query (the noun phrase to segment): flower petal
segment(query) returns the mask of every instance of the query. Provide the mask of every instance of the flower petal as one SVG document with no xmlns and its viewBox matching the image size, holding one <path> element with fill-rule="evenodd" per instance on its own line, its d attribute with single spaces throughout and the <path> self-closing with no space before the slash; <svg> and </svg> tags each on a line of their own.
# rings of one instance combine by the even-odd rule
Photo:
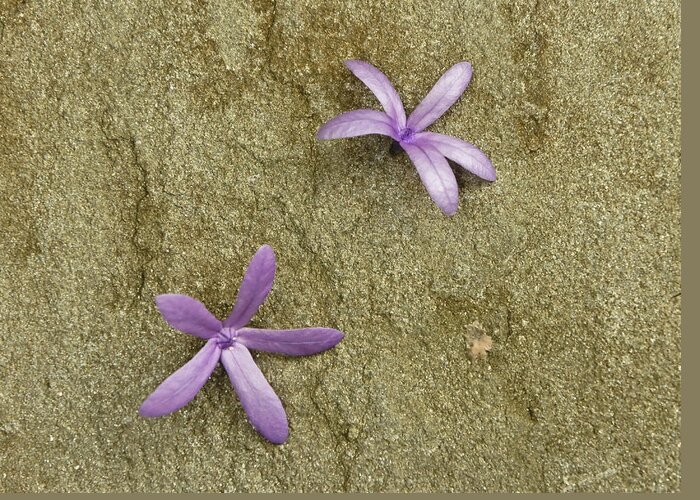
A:
<svg viewBox="0 0 700 500">
<path fill-rule="evenodd" d="M 393 121 L 399 129 L 405 127 L 406 121 L 405 111 L 401 100 L 397 92 L 386 75 L 374 66 L 366 62 L 358 60 L 347 60 L 345 63 L 352 73 L 366 85 L 371 90 L 381 103 L 386 113 Z"/>
<path fill-rule="evenodd" d="M 170 326 L 183 332 L 206 339 L 216 336 L 222 325 L 221 321 L 214 317 L 200 301 L 186 295 L 172 294 L 164 294 L 156 296 L 155 301 L 158 309 L 165 320 Z"/>
<path fill-rule="evenodd" d="M 252 425 L 263 437 L 276 444 L 280 444 L 286 441 L 289 432 L 286 414 L 280 400 L 255 363 L 248 349 L 242 344 L 234 342 L 230 348 L 223 350 L 221 360 L 231 380 L 233 386 Z"/>
<path fill-rule="evenodd" d="M 264 301 L 272 288 L 276 266 L 274 250 L 268 245 L 263 245 L 252 258 L 242 281 L 233 310 L 227 319 L 223 323 L 225 327 L 239 328 L 245 326 L 250 320 Z"/>
<path fill-rule="evenodd" d="M 139 409 L 139 415 L 146 417 L 157 417 L 171 413 L 184 406 L 192 400 L 207 381 L 219 360 L 220 352 L 216 339 L 210 339 L 200 351 L 189 361 L 158 386 L 155 391 L 148 396 Z"/>
<path fill-rule="evenodd" d="M 472 68 L 469 62 L 463 61 L 453 66 L 446 72 L 442 76 L 428 94 L 409 116 L 407 123 L 407 127 L 411 128 L 414 132 L 420 132 L 435 121 L 457 101 L 466 88 L 472 76 Z"/>
<path fill-rule="evenodd" d="M 390 117 L 384 113 L 376 110 L 366 109 L 360 109 L 343 113 L 337 116 L 324 124 L 319 130 L 316 135 L 317 139 L 323 140 L 345 138 L 373 134 L 379 134 L 388 136 L 396 139 L 398 138 Z"/>
<path fill-rule="evenodd" d="M 421 145 L 405 143 L 400 143 L 415 166 L 421 179 L 425 186 L 431 198 L 446 215 L 451 216 L 456 212 L 458 204 L 458 188 L 455 176 L 447 161 L 436 149 L 429 145 Z"/>
<path fill-rule="evenodd" d="M 277 330 L 246 328 L 238 330 L 237 340 L 250 349 L 295 356 L 299 356 L 315 354 L 332 348 L 344 338 L 344 334 L 337 330 L 329 328 L 312 327 L 312 328 Z"/>
<path fill-rule="evenodd" d="M 483 179 L 490 181 L 496 181 L 496 172 L 489 158 L 477 147 L 460 139 L 446 135 L 429 132 L 422 132 L 416 135 L 415 141 L 419 144 L 429 143 L 442 155 L 455 162 L 473 174 Z"/>
</svg>

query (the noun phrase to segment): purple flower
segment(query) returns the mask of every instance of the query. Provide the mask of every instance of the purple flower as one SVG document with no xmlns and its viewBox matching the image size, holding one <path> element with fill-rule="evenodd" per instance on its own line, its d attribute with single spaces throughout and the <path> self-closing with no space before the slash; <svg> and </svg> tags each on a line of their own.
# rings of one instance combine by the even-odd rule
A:
<svg viewBox="0 0 700 500">
<path fill-rule="evenodd" d="M 288 438 L 288 421 L 280 400 L 255 363 L 248 349 L 264 351 L 296 356 L 310 355 L 330 349 L 343 339 L 343 332 L 328 328 L 307 328 L 291 330 L 274 330 L 250 328 L 245 327 L 264 301 L 271 289 L 275 272 L 275 256 L 271 247 L 265 244 L 255 254 L 246 272 L 231 314 L 222 322 L 212 315 L 200 301 L 185 295 L 167 294 L 156 296 L 157 307 L 168 324 L 181 331 L 207 340 L 206 344 L 193 358 L 164 381 L 141 405 L 139 412 L 143 417 L 158 417 L 175 411 L 189 403 L 203 386 L 220 360 L 231 379 L 232 384 L 253 427 L 264 437 L 275 444 L 282 444 Z"/>
<path fill-rule="evenodd" d="M 474 145 L 450 136 L 424 131 L 457 101 L 469 83 L 472 73 L 470 62 L 461 62 L 451 67 L 438 81 L 428 94 L 407 119 L 401 100 L 386 75 L 369 63 L 357 60 L 349 60 L 344 63 L 375 95 L 383 106 L 385 113 L 369 109 L 362 109 L 346 112 L 325 123 L 318 131 L 316 137 L 321 140 L 344 138 L 372 134 L 379 134 L 391 137 L 396 142 L 391 146 L 394 151 L 396 144 L 407 153 L 432 199 L 446 215 L 454 215 L 458 205 L 458 189 L 455 177 L 446 159 L 450 159 L 475 175 L 489 181 L 496 180 L 496 172 L 487 156 Z"/>
</svg>

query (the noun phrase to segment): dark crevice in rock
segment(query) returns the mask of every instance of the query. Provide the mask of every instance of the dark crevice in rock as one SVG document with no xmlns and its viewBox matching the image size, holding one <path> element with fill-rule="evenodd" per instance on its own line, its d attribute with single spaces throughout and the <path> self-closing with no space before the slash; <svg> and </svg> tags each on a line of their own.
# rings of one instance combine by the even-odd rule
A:
<svg viewBox="0 0 700 500">
<path fill-rule="evenodd" d="M 249 147 L 244 143 L 236 139 L 233 140 L 235 146 L 244 152 L 250 157 L 261 167 L 265 167 L 266 165 L 265 161 L 261 158 Z"/>
<path fill-rule="evenodd" d="M 317 379 L 316 383 L 311 392 L 311 401 L 323 421 L 324 424 L 328 431 L 333 437 L 335 442 L 334 449 L 339 464 L 342 470 L 343 476 L 343 483 L 345 484 L 348 478 L 349 472 L 347 465 L 343 459 L 343 448 L 342 444 L 345 438 L 343 434 L 336 431 L 332 421 L 331 420 L 319 399 L 318 395 L 324 385 L 325 379 L 324 374 L 321 374 Z M 342 490 L 346 491 L 345 486 Z"/>
<path fill-rule="evenodd" d="M 139 142 L 136 137 L 132 135 L 129 141 L 133 162 L 138 171 L 140 192 L 135 204 L 133 222 L 133 230 L 131 238 L 131 242 L 139 255 L 139 280 L 135 296 L 137 301 L 142 301 L 148 270 L 157 253 L 152 248 L 151 239 L 149 234 L 154 228 L 158 234 L 157 242 L 162 241 L 163 235 L 162 230 L 158 227 L 150 227 L 151 219 L 156 225 L 160 224 L 158 215 L 152 216 L 148 203 L 152 195 L 149 178 L 149 172 L 144 160 L 139 153 Z"/>
<path fill-rule="evenodd" d="M 292 81 L 279 70 L 276 61 L 279 48 L 279 35 L 276 29 L 280 15 L 276 0 L 271 0 L 265 10 L 266 19 L 262 28 L 265 50 L 263 58 L 263 70 L 272 81 L 292 91 L 300 97 L 306 112 L 304 117 L 315 123 L 320 122 L 320 118 L 314 111 L 313 104 L 313 97 L 302 84 Z M 319 182 L 318 175 L 318 155 L 314 137 L 307 141 L 308 147 L 306 156 L 311 167 L 310 178 L 310 198 L 312 203 L 316 203 Z M 251 151 L 246 151 L 255 157 Z M 264 163 L 256 158 L 260 164 Z"/>
<path fill-rule="evenodd" d="M 121 217 L 123 221 L 131 226 L 129 241 L 134 250 L 136 279 L 135 289 L 132 305 L 139 303 L 143 298 L 147 280 L 149 268 L 157 253 L 154 249 L 163 240 L 163 231 L 160 225 L 160 216 L 152 202 L 153 195 L 148 167 L 140 151 L 140 142 L 135 134 L 114 131 L 113 116 L 110 108 L 106 107 L 98 122 L 99 129 L 103 138 L 107 155 L 111 162 L 115 171 L 119 172 L 127 168 L 132 172 L 125 177 L 134 179 L 137 188 L 129 191 L 127 198 L 135 196 L 131 215 L 127 217 Z"/>
<path fill-rule="evenodd" d="M 270 42 L 273 32 L 273 28 L 276 22 L 277 18 L 277 4 L 276 0 L 271 0 L 269 7 L 267 10 L 269 13 L 268 18 L 266 25 L 264 29 L 264 40 L 266 45 L 270 47 Z M 269 56 L 267 60 L 269 63 Z"/>
<path fill-rule="evenodd" d="M 522 66 L 524 90 L 520 98 L 517 129 L 528 151 L 537 152 L 546 142 L 550 121 L 551 88 L 549 83 L 550 71 L 553 65 L 545 20 L 547 14 L 543 3 L 537 0 L 526 5 L 522 3 L 507 4 L 505 8 L 506 14 L 513 27 L 514 38 L 513 60 Z"/>
<path fill-rule="evenodd" d="M 319 396 L 322 392 L 322 388 L 326 383 L 325 375 L 335 367 L 336 362 L 334 361 L 318 376 L 314 387 L 311 392 L 311 401 L 321 417 L 330 434 L 333 435 L 335 442 L 334 448 L 343 478 L 341 491 L 345 492 L 349 491 L 353 468 L 353 458 L 357 456 L 359 449 L 358 435 L 352 436 L 350 430 L 341 430 L 338 422 L 334 422 L 329 414 L 334 415 L 343 414 L 334 409 L 329 411 L 325 408 Z M 364 422 L 367 411 L 365 405 L 365 410 L 359 421 Z M 366 366 L 362 366 L 362 370 L 364 374 Z M 352 449 L 352 455 L 347 454 Z"/>
</svg>

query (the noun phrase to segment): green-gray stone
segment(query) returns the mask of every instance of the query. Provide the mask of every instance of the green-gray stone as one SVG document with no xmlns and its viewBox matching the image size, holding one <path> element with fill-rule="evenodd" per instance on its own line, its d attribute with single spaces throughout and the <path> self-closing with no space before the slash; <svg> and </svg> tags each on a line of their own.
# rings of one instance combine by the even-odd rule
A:
<svg viewBox="0 0 700 500">
<path fill-rule="evenodd" d="M 449 1 L 439 2 L 315 1 L 80 2 L 1 0 L 0 5 L 0 228 L 0 491 L 678 491 L 680 475 L 680 2 Z M 287 408 L 292 434 L 284 447 L 270 445 L 252 430 L 221 368 L 189 406 L 170 417 L 145 421 L 135 413 L 144 398 L 198 349 L 202 342 L 168 328 L 151 300 L 162 292 L 193 294 L 221 317 L 230 309 L 247 262 L 263 242 L 276 248 L 279 266 L 275 288 L 253 324 L 273 328 L 330 326 L 348 334 L 336 349 L 312 358 L 287 358 L 261 353 L 256 360 Z M 490 185 L 459 171 L 460 207 L 455 217 L 445 218 L 429 198 L 406 154 L 389 155 L 390 139 L 376 136 L 320 143 L 313 137 L 320 124 L 341 112 L 379 103 L 341 64 L 345 58 L 364 58 L 386 72 L 411 111 L 447 67 L 463 59 L 472 62 L 475 76 L 461 100 L 430 129 L 472 141 L 491 157 L 500 178 Z M 494 343 L 487 360 L 471 360 L 468 349 L 469 324 L 480 322 Z"/>
</svg>

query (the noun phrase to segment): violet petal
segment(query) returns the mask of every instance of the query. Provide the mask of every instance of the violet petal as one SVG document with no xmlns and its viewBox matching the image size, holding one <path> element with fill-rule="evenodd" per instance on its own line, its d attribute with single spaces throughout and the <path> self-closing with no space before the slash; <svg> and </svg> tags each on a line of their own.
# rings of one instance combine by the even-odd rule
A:
<svg viewBox="0 0 700 500">
<path fill-rule="evenodd" d="M 165 320 L 172 327 L 186 333 L 206 339 L 216 336 L 222 325 L 221 321 L 214 317 L 200 301 L 186 295 L 174 294 L 164 294 L 156 296 L 155 301 L 158 309 Z"/>
<path fill-rule="evenodd" d="M 317 139 L 323 140 L 345 138 L 373 134 L 379 134 L 388 136 L 398 140 L 397 134 L 390 117 L 384 113 L 376 110 L 366 109 L 360 109 L 343 113 L 328 121 L 320 128 L 316 135 Z"/>
<path fill-rule="evenodd" d="M 352 73 L 368 87 L 378 99 L 383 107 L 386 113 L 392 120 L 399 130 L 406 126 L 406 117 L 404 108 L 401 100 L 397 92 L 385 74 L 371 64 L 363 61 L 355 60 L 347 60 L 345 63 Z"/>
<path fill-rule="evenodd" d="M 447 161 L 435 148 L 427 144 L 401 143 L 402 146 L 415 166 L 417 171 L 431 198 L 446 215 L 451 216 L 456 212 L 458 205 L 458 188 L 455 176 Z"/>
<path fill-rule="evenodd" d="M 280 400 L 255 363 L 248 349 L 242 344 L 234 342 L 231 347 L 222 351 L 221 360 L 229 376 L 235 391 L 252 426 L 264 437 L 273 443 L 280 444 L 286 441 L 289 432 L 286 414 Z"/>
<path fill-rule="evenodd" d="M 427 95 L 410 115 L 407 121 L 407 127 L 411 129 L 415 132 L 420 132 L 435 121 L 453 105 L 459 98 L 466 88 L 472 76 L 472 68 L 469 62 L 464 61 L 454 65 L 446 72 L 442 76 Z"/>
<path fill-rule="evenodd" d="M 138 411 L 140 415 L 146 417 L 157 417 L 171 413 L 184 406 L 192 400 L 207 381 L 219 361 L 220 352 L 216 339 L 210 339 L 200 351 L 189 361 L 158 386 L 143 403 Z"/>
<path fill-rule="evenodd" d="M 274 250 L 268 245 L 263 245 L 252 258 L 241 283 L 234 307 L 230 315 L 222 324 L 226 327 L 239 328 L 245 326 L 255 314 L 268 295 L 272 287 L 275 274 L 276 264 Z"/>
<path fill-rule="evenodd" d="M 333 347 L 343 339 L 344 334 L 337 330 L 329 328 L 313 327 L 312 328 L 277 330 L 246 328 L 238 330 L 237 340 L 250 349 L 294 356 L 299 356 L 315 354 L 324 351 Z"/>
<path fill-rule="evenodd" d="M 496 171 L 488 157 L 477 147 L 460 139 L 446 135 L 429 132 L 423 132 L 416 134 L 415 141 L 418 144 L 425 144 L 426 142 L 433 146 L 439 153 L 458 164 L 473 174 L 483 179 L 490 181 L 496 181 Z"/>
</svg>

